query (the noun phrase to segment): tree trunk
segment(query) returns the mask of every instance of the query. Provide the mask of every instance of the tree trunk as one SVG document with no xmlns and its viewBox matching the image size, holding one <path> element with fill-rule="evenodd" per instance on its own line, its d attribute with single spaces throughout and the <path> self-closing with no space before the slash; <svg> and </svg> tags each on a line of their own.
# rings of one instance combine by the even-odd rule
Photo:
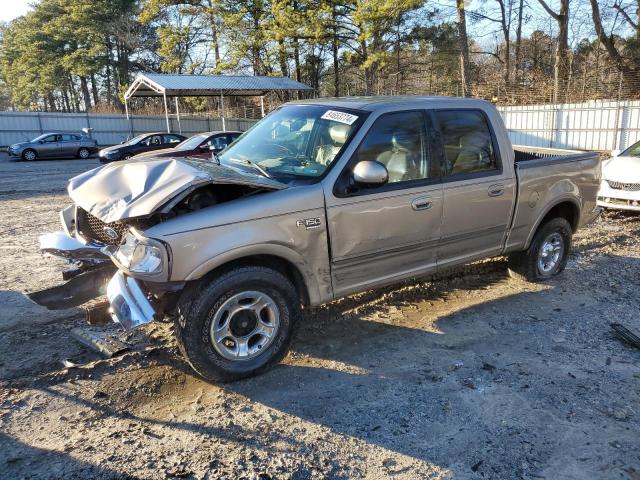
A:
<svg viewBox="0 0 640 480">
<path fill-rule="evenodd" d="M 333 28 L 332 49 L 333 62 L 334 78 L 334 96 L 339 97 L 340 95 L 339 63 L 338 37 L 337 28 L 338 30 L 337 21 L 337 15 L 336 6 L 334 5 L 332 12 L 332 24 Z"/>
<path fill-rule="evenodd" d="M 458 20 L 458 29 L 460 46 L 460 72 L 463 91 L 463 95 L 466 97 L 471 97 L 471 79 L 469 55 L 469 49 L 466 25 L 466 18 L 464 0 L 456 0 Z"/>
<path fill-rule="evenodd" d="M 558 43 L 556 49 L 554 72 L 554 103 L 557 103 L 565 99 L 569 70 L 568 38 L 569 28 L 569 0 L 561 0 L 561 5 L 558 23 L 559 28 Z"/>
<path fill-rule="evenodd" d="M 80 76 L 81 87 L 83 95 L 85 107 L 85 110 L 88 111 L 91 107 L 91 97 L 90 93 L 86 76 Z"/>
<path fill-rule="evenodd" d="M 521 62 L 521 53 L 522 31 L 523 16 L 524 6 L 524 0 L 519 0 L 518 22 L 517 27 L 516 35 L 515 56 L 515 81 L 518 86 L 520 82 Z"/>
<path fill-rule="evenodd" d="M 99 96 L 96 79 L 95 77 L 95 73 L 91 73 L 90 77 L 91 83 L 91 88 L 93 99 L 93 101 L 94 105 L 98 105 L 99 101 Z"/>
<path fill-rule="evenodd" d="M 214 12 L 214 5 L 212 0 L 208 0 L 209 11 L 210 11 L 209 19 L 213 44 L 215 61 L 215 68 L 217 68 L 220 63 L 221 58 L 220 55 L 220 50 L 218 37 L 217 20 L 216 16 Z"/>
</svg>

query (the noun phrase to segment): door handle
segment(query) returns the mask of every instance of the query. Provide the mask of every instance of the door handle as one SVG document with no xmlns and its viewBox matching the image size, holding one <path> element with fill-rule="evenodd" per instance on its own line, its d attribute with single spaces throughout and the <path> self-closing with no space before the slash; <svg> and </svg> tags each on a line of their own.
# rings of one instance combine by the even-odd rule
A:
<svg viewBox="0 0 640 480">
<path fill-rule="evenodd" d="M 493 197 L 495 197 L 500 196 L 504 194 L 504 185 L 500 184 L 494 184 L 489 187 L 488 192 L 488 196 Z"/>
<path fill-rule="evenodd" d="M 412 201 L 411 204 L 412 208 L 417 211 L 419 210 L 423 210 L 430 209 L 432 206 L 431 198 L 429 197 L 420 197 L 422 198 L 417 198 Z"/>
</svg>

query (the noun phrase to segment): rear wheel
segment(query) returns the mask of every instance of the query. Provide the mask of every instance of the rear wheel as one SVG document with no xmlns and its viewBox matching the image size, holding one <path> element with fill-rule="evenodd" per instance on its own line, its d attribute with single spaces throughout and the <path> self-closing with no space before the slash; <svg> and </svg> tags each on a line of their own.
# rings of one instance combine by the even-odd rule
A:
<svg viewBox="0 0 640 480">
<path fill-rule="evenodd" d="M 268 267 L 238 267 L 224 273 L 210 281 L 203 281 L 186 288 L 178 302 L 178 315 L 175 321 L 175 329 L 178 345 L 183 355 L 196 372 L 210 381 L 227 382 L 263 373 L 279 362 L 286 354 L 290 343 L 294 325 L 301 315 L 299 300 L 294 286 L 284 275 Z"/>
<path fill-rule="evenodd" d="M 509 269 L 511 276 L 521 278 L 533 282 L 546 280 L 560 273 L 565 269 L 572 240 L 572 230 L 568 221 L 563 218 L 556 218 L 547 222 L 539 228 L 534 237 L 529 248 L 525 251 L 511 254 L 509 258 Z"/>
<path fill-rule="evenodd" d="M 28 161 L 32 161 L 36 159 L 37 157 L 37 153 L 32 149 L 26 149 L 22 154 L 22 159 Z"/>
<path fill-rule="evenodd" d="M 122 158 L 124 160 L 129 160 L 133 155 L 129 153 L 125 154 Z"/>
<path fill-rule="evenodd" d="M 84 148 L 80 148 L 77 154 L 78 158 L 82 159 L 86 159 L 89 158 L 90 154 L 90 151 L 86 148 L 82 147 Z"/>
</svg>

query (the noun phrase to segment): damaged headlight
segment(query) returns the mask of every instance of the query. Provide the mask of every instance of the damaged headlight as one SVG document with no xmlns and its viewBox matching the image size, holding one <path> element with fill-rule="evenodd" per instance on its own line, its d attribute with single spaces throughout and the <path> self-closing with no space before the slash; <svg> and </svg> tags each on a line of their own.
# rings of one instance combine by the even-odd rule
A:
<svg viewBox="0 0 640 480">
<path fill-rule="evenodd" d="M 116 260 L 123 266 L 132 272 L 138 273 L 151 274 L 162 272 L 163 253 L 160 246 L 152 244 L 148 239 L 141 239 L 132 232 L 128 232 L 120 246 L 116 251 L 114 255 Z"/>
</svg>

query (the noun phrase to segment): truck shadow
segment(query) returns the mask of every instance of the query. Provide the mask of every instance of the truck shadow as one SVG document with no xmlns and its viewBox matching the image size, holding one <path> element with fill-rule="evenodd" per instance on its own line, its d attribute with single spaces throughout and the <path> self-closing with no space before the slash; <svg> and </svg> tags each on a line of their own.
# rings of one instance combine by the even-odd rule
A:
<svg viewBox="0 0 640 480">
<path fill-rule="evenodd" d="M 585 354 L 589 349 L 609 348 L 607 338 L 608 322 L 604 321 L 587 333 L 580 330 L 583 317 L 598 315 L 598 306 L 616 295 L 625 296 L 637 287 L 640 258 L 608 256 L 595 259 L 588 265 L 578 267 L 573 259 L 564 275 L 543 285 L 532 286 L 507 279 L 504 270 L 426 285 L 416 284 L 355 296 L 308 315 L 293 344 L 293 353 L 286 362 L 263 376 L 220 387 L 193 379 L 205 393 L 224 391 L 246 399 L 235 405 L 259 404 L 294 422 L 299 435 L 276 429 L 266 433 L 252 430 L 251 411 L 236 410 L 234 426 L 227 426 L 193 418 L 169 420 L 140 415 L 131 404 L 114 406 L 47 387 L 40 390 L 96 411 L 107 417 L 139 421 L 167 428 L 195 432 L 206 437 L 241 443 L 252 449 L 276 455 L 283 449 L 314 449 L 319 434 L 322 442 L 333 441 L 326 433 L 306 433 L 317 427 L 342 436 L 347 441 L 366 445 L 379 456 L 389 451 L 407 456 L 426 466 L 437 466 L 461 473 L 484 461 L 476 470 L 498 478 L 518 478 L 526 473 L 519 467 L 533 457 L 541 464 L 549 459 L 572 427 L 565 421 L 572 408 L 580 409 L 586 388 L 599 388 L 597 368 Z M 630 287 L 615 294 L 596 289 L 608 277 L 613 267 L 603 268 L 603 262 L 614 262 L 613 269 L 620 272 L 618 281 Z M 624 382 L 607 385 L 610 395 L 626 397 Z M 165 351 L 154 358 L 158 363 L 176 366 L 176 358 Z M 179 391 L 163 401 L 174 404 L 188 401 Z M 419 303 L 434 310 L 412 315 L 411 305 Z M 593 442 L 593 448 L 606 448 L 607 436 Z M 340 473 L 342 466 L 332 459 L 331 471 Z M 573 399 L 573 407 L 557 399 L 558 395 Z M 190 379 L 189 368 L 180 362 L 177 366 Z M 599 337 L 598 344 L 585 345 L 591 337 Z M 493 286 L 505 282 L 499 292 L 492 291 Z M 102 375 L 95 371 L 94 381 Z M 393 475 L 388 470 L 380 476 Z M 112 368 L 108 373 L 118 375 Z"/>
<path fill-rule="evenodd" d="M 62 452 L 30 446 L 0 431 L 0 470 L 0 478 L 8 479 L 31 478 L 32 472 L 31 467 L 36 463 L 46 465 L 47 476 L 43 476 L 42 471 L 35 476 L 39 478 L 87 478 L 98 478 L 106 480 L 135 479 L 136 477 L 119 473 L 111 469 L 84 462 Z M 96 445 L 95 450 L 99 449 L 100 445 Z"/>
</svg>

